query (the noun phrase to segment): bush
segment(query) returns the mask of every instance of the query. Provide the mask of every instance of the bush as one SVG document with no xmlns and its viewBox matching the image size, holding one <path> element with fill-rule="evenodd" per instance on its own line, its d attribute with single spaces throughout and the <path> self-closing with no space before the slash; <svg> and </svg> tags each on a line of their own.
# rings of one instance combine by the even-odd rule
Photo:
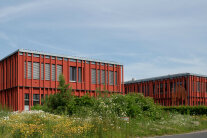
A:
<svg viewBox="0 0 207 138">
<path fill-rule="evenodd" d="M 207 115 L 207 107 L 205 106 L 179 106 L 175 107 L 162 107 L 163 110 L 173 112 L 177 112 L 183 114 L 198 115 Z"/>
<path fill-rule="evenodd" d="M 50 95 L 49 98 L 44 101 L 44 105 L 42 106 L 38 105 L 32 108 L 32 109 L 41 110 L 52 113 L 57 114 L 62 114 L 78 116 L 90 116 L 113 117 L 128 117 L 135 118 L 148 117 L 152 119 L 156 119 L 161 118 L 161 112 L 162 112 L 159 106 L 155 105 L 153 99 L 144 97 L 142 94 L 132 94 L 122 95 L 118 94 L 114 95 L 111 94 L 110 97 L 104 96 L 100 93 L 98 97 L 91 97 L 87 95 L 80 97 L 75 96 L 71 94 L 72 90 L 70 88 L 69 90 L 69 85 L 65 84 L 64 76 L 60 76 L 60 81 L 59 86 L 60 92 L 53 95 Z"/>
</svg>

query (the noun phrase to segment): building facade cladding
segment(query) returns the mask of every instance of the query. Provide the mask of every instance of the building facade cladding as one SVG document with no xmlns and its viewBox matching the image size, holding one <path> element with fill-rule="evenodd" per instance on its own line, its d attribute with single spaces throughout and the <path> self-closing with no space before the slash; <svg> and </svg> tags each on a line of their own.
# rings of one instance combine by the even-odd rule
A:
<svg viewBox="0 0 207 138">
<path fill-rule="evenodd" d="M 177 74 L 148 79 L 132 81 L 125 82 L 125 93 L 134 93 L 132 92 L 139 93 L 143 93 L 144 96 L 148 96 L 153 98 L 155 103 L 158 103 L 164 106 L 188 105 L 193 106 L 202 105 L 206 105 L 207 107 L 207 77 L 202 75 L 186 73 L 182 73 L 184 74 Z"/>
<path fill-rule="evenodd" d="M 124 94 L 124 82 L 123 65 L 117 63 L 94 60 L 81 58 L 61 56 L 57 55 L 21 49 L 16 51 L 0 61 L 0 104 L 4 106 L 5 105 L 12 108 L 14 110 L 29 110 L 33 105 L 37 104 L 41 104 L 42 99 L 43 99 L 47 96 L 58 92 L 59 79 L 59 75 L 62 74 L 64 75 L 66 83 L 69 83 L 72 88 L 73 93 L 77 96 L 84 96 L 87 92 L 91 96 L 96 96 L 96 90 L 99 89 L 102 91 L 106 90 L 110 92 Z M 109 76 L 109 72 L 113 72 L 113 76 Z M 93 80 L 96 83 L 92 83 Z M 95 77 L 94 74 L 94 69 L 95 71 Z M 102 74 L 104 71 L 105 75 Z M 101 82 L 104 80 L 106 82 Z M 111 82 L 110 84 L 107 82 Z M 111 78 L 111 80 L 108 79 Z"/>
</svg>

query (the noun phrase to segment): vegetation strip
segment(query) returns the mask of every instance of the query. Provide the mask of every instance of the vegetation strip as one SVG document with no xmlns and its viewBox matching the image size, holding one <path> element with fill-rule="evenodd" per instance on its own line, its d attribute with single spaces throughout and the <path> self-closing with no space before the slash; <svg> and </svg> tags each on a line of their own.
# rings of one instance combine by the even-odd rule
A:
<svg viewBox="0 0 207 138">
<path fill-rule="evenodd" d="M 77 97 L 73 95 L 71 89 L 69 89 L 69 85 L 66 85 L 63 76 L 60 77 L 60 92 L 49 97 L 45 100 L 43 105 L 37 105 L 33 107 L 33 111 L 25 112 L 9 112 L 4 108 L 0 113 L 0 133 L 1 137 L 74 137 L 118 137 L 122 138 L 129 137 L 137 137 L 156 136 L 186 133 L 194 131 L 203 130 L 207 130 L 207 117 L 205 113 L 192 115 L 188 112 L 183 114 L 170 110 L 166 110 L 162 107 L 155 104 L 152 98 L 145 97 L 141 94 L 115 95 L 107 96 L 109 95 L 103 95 L 97 92 L 98 97 L 91 97 L 88 95 L 81 97 Z"/>
</svg>

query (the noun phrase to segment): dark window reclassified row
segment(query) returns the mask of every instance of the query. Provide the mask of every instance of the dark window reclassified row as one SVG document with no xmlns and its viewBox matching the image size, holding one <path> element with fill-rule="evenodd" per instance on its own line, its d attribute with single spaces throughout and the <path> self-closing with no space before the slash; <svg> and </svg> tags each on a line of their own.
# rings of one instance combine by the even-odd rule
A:
<svg viewBox="0 0 207 138">
<path fill-rule="evenodd" d="M 46 63 L 45 64 L 37 62 L 33 62 L 33 66 L 32 65 L 32 62 L 26 62 L 25 60 L 24 65 L 24 78 L 31 79 L 32 79 L 32 74 L 33 73 L 33 78 L 33 79 L 38 80 L 40 80 L 40 72 L 41 74 L 41 80 L 50 80 L 55 81 L 56 79 L 56 75 L 57 75 L 57 81 L 59 81 L 59 75 L 62 74 L 63 70 L 63 69 L 62 65 L 58 65 Z M 114 81 L 115 81 L 115 85 L 117 85 L 117 71 L 113 71 L 97 70 L 97 72 L 96 73 L 96 69 L 91 69 L 91 83 L 94 84 L 108 84 L 108 75 L 109 77 L 109 85 L 114 85 Z M 80 82 L 84 81 L 84 68 L 80 67 L 78 67 L 70 66 L 70 81 L 73 82 Z M 41 72 L 40 69 L 40 64 L 41 66 Z M 32 73 L 32 67 L 33 67 L 33 71 L 33 72 Z M 56 74 L 56 70 L 57 70 L 57 74 Z M 83 81 L 82 79 L 83 76 Z M 83 72 L 82 70 L 83 68 Z M 44 72 L 45 70 L 45 74 Z"/>
</svg>

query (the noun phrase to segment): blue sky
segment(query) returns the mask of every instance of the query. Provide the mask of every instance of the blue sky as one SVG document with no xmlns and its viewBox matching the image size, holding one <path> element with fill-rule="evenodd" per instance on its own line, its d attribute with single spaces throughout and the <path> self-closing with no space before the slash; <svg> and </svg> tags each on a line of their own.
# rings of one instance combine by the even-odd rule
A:
<svg viewBox="0 0 207 138">
<path fill-rule="evenodd" d="M 207 7 L 207 0 L 113 0 L 17 0 L 0 0 L 0 58 L 1 58 L 20 48 L 35 50 L 66 55 L 86 57 L 119 62 L 124 64 L 125 74 L 125 81 L 129 80 L 133 77 L 138 79 L 183 72 L 197 73 L 207 75 Z"/>
</svg>

